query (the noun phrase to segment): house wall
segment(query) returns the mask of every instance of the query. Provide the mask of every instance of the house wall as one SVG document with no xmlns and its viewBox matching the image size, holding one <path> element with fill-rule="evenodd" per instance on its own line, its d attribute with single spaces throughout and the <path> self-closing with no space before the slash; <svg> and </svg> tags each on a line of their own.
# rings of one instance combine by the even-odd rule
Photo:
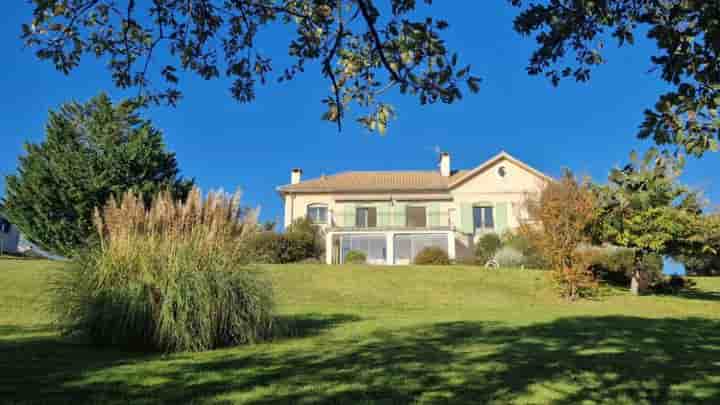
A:
<svg viewBox="0 0 720 405">
<path fill-rule="evenodd" d="M 502 160 L 451 190 L 451 194 L 455 203 L 458 207 L 464 203 L 474 204 L 484 202 L 496 204 L 501 203 L 509 203 L 507 223 L 509 228 L 514 228 L 520 225 L 520 218 L 527 215 L 524 209 L 525 200 L 530 196 L 539 194 L 545 184 L 544 180 L 509 160 Z M 506 175 L 502 178 L 498 173 L 498 168 L 505 167 Z"/>
<path fill-rule="evenodd" d="M 295 219 L 304 218 L 307 214 L 307 207 L 312 204 L 328 204 L 329 214 L 334 211 L 335 203 L 333 195 L 325 193 L 325 194 L 317 193 L 319 194 L 289 194 L 285 196 L 285 219 L 284 223 L 285 227 L 289 226 Z"/>
<path fill-rule="evenodd" d="M 453 255 L 458 258 L 473 256 L 474 244 L 483 235 L 462 229 L 463 219 L 468 220 L 468 212 L 474 204 L 489 204 L 495 206 L 496 226 L 500 231 L 499 223 L 503 224 L 504 229 L 512 229 L 518 227 L 522 218 L 528 217 L 524 207 L 527 199 L 539 194 L 548 180 L 509 159 L 501 159 L 465 181 L 455 186 L 447 193 L 418 193 L 350 194 L 346 193 L 338 194 L 319 193 L 313 194 L 302 193 L 285 196 L 285 227 L 295 219 L 304 217 L 310 204 L 320 203 L 328 206 L 329 223 L 323 227 L 355 227 L 353 216 L 344 215 L 347 207 L 355 208 L 365 206 L 385 207 L 390 210 L 404 210 L 405 206 L 425 206 L 430 210 L 443 212 L 442 223 L 435 226 L 452 226 L 454 236 Z M 501 177 L 498 172 L 499 167 L 504 167 L 505 175 Z M 404 227 L 405 223 L 391 223 L 386 225 Z M 503 218 L 496 217 L 503 214 L 507 217 Z M 402 222 L 402 213 L 401 219 L 395 222 Z"/>
<path fill-rule="evenodd" d="M 17 228 L 11 225 L 9 233 L 0 232 L 0 252 L 11 253 L 18 253 L 19 232 Z"/>
</svg>

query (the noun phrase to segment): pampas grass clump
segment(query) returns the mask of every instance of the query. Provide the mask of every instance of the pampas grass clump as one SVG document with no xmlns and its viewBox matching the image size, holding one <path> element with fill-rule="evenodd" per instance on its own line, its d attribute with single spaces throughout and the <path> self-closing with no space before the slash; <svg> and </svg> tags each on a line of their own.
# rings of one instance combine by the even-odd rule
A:
<svg viewBox="0 0 720 405">
<path fill-rule="evenodd" d="M 239 194 L 210 193 L 204 201 L 198 189 L 193 189 L 185 202 L 174 201 L 168 193 L 160 193 L 148 207 L 138 195 L 126 194 L 120 203 L 113 200 L 95 214 L 95 222 L 100 238 L 99 245 L 75 260 L 75 268 L 58 282 L 54 307 L 61 327 L 66 333 L 88 336 L 94 343 L 166 352 L 207 350 L 223 346 L 259 342 L 272 335 L 274 301 L 270 283 L 261 272 L 243 267 L 242 241 L 257 231 L 257 213 L 253 210 L 241 210 L 239 203 Z"/>
</svg>

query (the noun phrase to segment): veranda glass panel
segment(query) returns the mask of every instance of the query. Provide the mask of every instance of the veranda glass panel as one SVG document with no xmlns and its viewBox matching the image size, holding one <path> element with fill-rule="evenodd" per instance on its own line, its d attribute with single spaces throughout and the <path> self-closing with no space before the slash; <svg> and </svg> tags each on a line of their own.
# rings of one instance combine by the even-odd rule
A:
<svg viewBox="0 0 720 405">
<path fill-rule="evenodd" d="M 394 251 L 395 255 L 394 259 L 396 264 L 408 264 L 412 263 L 419 252 L 428 247 L 437 247 L 448 253 L 448 237 L 444 234 L 404 234 L 395 236 L 394 247 Z"/>
<path fill-rule="evenodd" d="M 382 264 L 386 263 L 387 251 L 386 240 L 384 235 L 345 235 L 341 236 L 342 241 L 341 246 L 342 261 L 344 264 L 348 251 L 359 251 L 365 254 L 369 263 L 374 264 Z"/>
</svg>

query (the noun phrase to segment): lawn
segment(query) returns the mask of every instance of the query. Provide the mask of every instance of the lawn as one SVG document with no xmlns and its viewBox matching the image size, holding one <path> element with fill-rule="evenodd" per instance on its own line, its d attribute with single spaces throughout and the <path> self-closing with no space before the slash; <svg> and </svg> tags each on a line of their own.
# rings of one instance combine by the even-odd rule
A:
<svg viewBox="0 0 720 405">
<path fill-rule="evenodd" d="M 621 291 L 610 291 L 599 300 L 568 304 L 553 297 L 542 272 L 519 270 L 490 271 L 474 268 L 271 266 L 267 269 L 275 282 L 282 319 L 294 325 L 295 335 L 270 343 L 192 354 L 152 355 L 97 348 L 59 337 L 51 328 L 46 310 L 48 279 L 62 270 L 62 264 L 44 261 L 0 260 L 0 402 L 84 403 L 309 403 L 547 403 L 570 404 L 582 403 L 720 403 L 720 279 L 697 279 L 699 290 L 681 297 L 633 297 Z"/>
</svg>

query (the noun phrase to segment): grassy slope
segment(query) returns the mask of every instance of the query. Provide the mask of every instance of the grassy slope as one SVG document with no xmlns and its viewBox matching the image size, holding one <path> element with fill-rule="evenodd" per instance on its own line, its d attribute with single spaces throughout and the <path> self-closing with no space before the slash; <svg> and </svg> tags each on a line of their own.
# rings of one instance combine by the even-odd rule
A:
<svg viewBox="0 0 720 405">
<path fill-rule="evenodd" d="M 568 304 L 554 299 L 541 272 L 513 270 L 489 271 L 472 268 L 411 268 L 295 266 L 270 266 L 270 275 L 276 282 L 282 317 L 296 325 L 297 336 L 271 343 L 197 354 L 143 355 L 96 348 L 58 338 L 48 327 L 49 318 L 44 309 L 47 277 L 59 271 L 56 263 L 0 260 L 0 375 L 0 401 L 85 402 L 149 402 L 342 403 L 472 402 L 559 403 L 574 404 L 584 400 L 599 403 L 720 403 L 720 279 L 698 279 L 700 291 L 685 297 L 634 297 L 617 291 L 597 301 Z"/>
</svg>

